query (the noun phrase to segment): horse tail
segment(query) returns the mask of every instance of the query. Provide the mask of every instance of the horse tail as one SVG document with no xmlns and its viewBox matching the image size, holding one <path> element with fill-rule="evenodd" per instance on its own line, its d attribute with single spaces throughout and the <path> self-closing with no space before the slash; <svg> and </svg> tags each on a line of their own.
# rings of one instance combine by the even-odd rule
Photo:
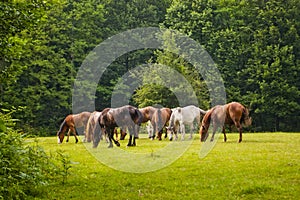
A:
<svg viewBox="0 0 300 200">
<path fill-rule="evenodd" d="M 206 111 L 205 111 L 199 108 L 199 110 L 200 114 L 204 115 L 208 112 Z"/>
<path fill-rule="evenodd" d="M 139 125 L 140 126 L 143 121 L 143 114 L 137 109 L 135 109 L 135 112 L 138 120 L 137 121 L 137 125 Z"/>
<path fill-rule="evenodd" d="M 158 109 L 157 112 L 157 120 L 158 118 L 157 123 L 157 129 L 159 133 L 162 129 L 163 128 L 162 115 L 161 109 Z"/>
<path fill-rule="evenodd" d="M 242 117 L 241 115 L 241 120 L 240 120 L 242 124 L 244 124 L 246 126 L 250 126 L 252 122 L 251 116 L 250 118 L 249 116 L 249 112 L 247 108 L 243 106 Z"/>
</svg>

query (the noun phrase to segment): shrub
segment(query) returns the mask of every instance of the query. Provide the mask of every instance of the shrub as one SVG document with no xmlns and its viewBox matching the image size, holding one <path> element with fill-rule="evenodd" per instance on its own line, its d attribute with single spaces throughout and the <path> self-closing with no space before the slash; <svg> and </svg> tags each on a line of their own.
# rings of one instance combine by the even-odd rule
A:
<svg viewBox="0 0 300 200">
<path fill-rule="evenodd" d="M 44 192 L 38 188 L 49 183 L 47 182 L 54 172 L 54 165 L 42 148 L 38 146 L 37 142 L 29 145 L 25 145 L 24 134 L 23 135 L 14 129 L 16 120 L 11 119 L 11 111 L 5 110 L 0 111 L 0 184 L 0 199 L 23 199 L 29 196 L 36 196 Z"/>
</svg>

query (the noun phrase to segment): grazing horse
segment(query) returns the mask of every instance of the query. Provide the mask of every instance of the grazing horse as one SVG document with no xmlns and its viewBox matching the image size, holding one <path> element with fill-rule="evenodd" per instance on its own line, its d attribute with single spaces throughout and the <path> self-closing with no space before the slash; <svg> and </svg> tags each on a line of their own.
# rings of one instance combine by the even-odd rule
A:
<svg viewBox="0 0 300 200">
<path fill-rule="evenodd" d="M 120 146 L 120 143 L 113 138 L 114 129 L 117 127 L 127 127 L 130 134 L 129 142 L 128 142 L 127 146 L 134 146 L 136 145 L 135 140 L 138 136 L 138 134 L 136 126 L 140 126 L 140 125 L 142 121 L 143 117 L 140 111 L 136 108 L 132 106 L 129 105 L 117 108 L 107 108 L 103 110 L 98 120 L 101 128 L 108 134 L 110 145 L 109 143 L 109 148 L 113 147 L 112 142 L 113 141 L 118 146 Z M 95 148 L 97 147 L 100 140 L 100 134 L 101 132 L 96 130 L 95 132 L 94 130 L 94 136 L 93 147 Z"/>
<path fill-rule="evenodd" d="M 153 136 L 153 128 L 151 124 L 151 120 L 154 113 L 157 109 L 156 108 L 151 106 L 149 106 L 139 109 L 143 116 L 143 117 L 142 123 L 144 123 L 148 122 L 147 127 L 148 132 L 149 136 L 149 138 L 152 138 Z"/>
<path fill-rule="evenodd" d="M 59 144 L 63 142 L 65 132 L 68 130 L 67 138 L 66 142 L 70 141 L 69 140 L 70 133 L 72 132 L 76 140 L 76 144 L 78 141 L 78 139 L 76 135 L 78 135 L 76 128 L 83 127 L 84 127 L 84 132 L 87 132 L 85 131 L 87 124 L 88 120 L 91 114 L 90 112 L 81 112 L 83 113 L 75 114 L 71 114 L 66 117 L 60 126 L 60 128 L 58 132 L 57 131 L 58 141 Z"/>
<path fill-rule="evenodd" d="M 249 117 L 249 110 L 239 103 L 235 102 L 232 102 L 225 105 L 218 105 L 212 108 L 208 111 L 207 112 L 203 118 L 199 133 L 201 137 L 201 141 L 205 141 L 207 139 L 208 135 L 208 131 L 210 124 L 211 123 L 212 123 L 213 129 L 212 137 L 211 138 L 211 142 L 212 140 L 213 142 L 215 133 L 218 127 L 222 127 L 224 136 L 224 140 L 226 143 L 227 139 L 225 131 L 225 124 L 229 125 L 230 126 L 235 125 L 239 132 L 239 142 L 243 141 L 242 140 L 242 127 L 241 123 L 247 126 L 251 125 L 252 121 L 251 117 Z"/>
<path fill-rule="evenodd" d="M 156 109 L 156 110 L 153 115 L 151 120 L 151 124 L 153 128 L 153 134 L 152 138 L 154 138 L 156 134 L 158 139 L 159 140 L 163 139 L 161 138 L 163 131 L 163 129 L 166 125 L 169 122 L 172 111 L 170 108 L 162 108 L 160 109 Z"/>
<path fill-rule="evenodd" d="M 143 117 L 142 123 L 144 123 L 150 120 L 151 120 L 152 117 L 154 113 L 157 109 L 151 106 L 146 106 L 148 107 L 145 107 L 138 110 L 142 113 Z"/>
<path fill-rule="evenodd" d="M 180 128 L 180 133 L 182 134 L 181 139 L 184 140 L 185 134 L 185 125 L 189 125 L 190 129 L 190 138 L 188 139 L 192 139 L 192 135 L 194 130 L 194 124 L 195 120 L 197 124 L 199 126 L 200 122 L 201 115 L 203 115 L 207 112 L 193 105 L 188 106 L 184 107 L 179 107 L 173 110 L 170 120 L 169 127 L 168 125 L 167 129 L 169 133 L 169 139 L 172 140 L 173 138 L 173 134 L 175 134 L 175 139 L 177 139 L 178 138 L 177 133 L 178 128 Z"/>
<path fill-rule="evenodd" d="M 138 110 L 142 113 L 143 118 L 141 123 L 144 123 L 150 120 L 151 119 L 153 114 L 156 109 L 157 108 L 155 108 L 151 106 L 146 106 L 148 107 L 145 107 Z M 127 134 L 126 131 L 127 127 L 123 127 L 121 128 L 120 129 L 120 140 L 124 140 Z M 117 139 L 118 137 L 118 130 L 119 129 L 115 128 L 114 132 L 116 136 Z M 139 132 L 139 128 L 141 127 L 137 126 L 136 125 L 137 130 L 135 131 Z"/>
<path fill-rule="evenodd" d="M 87 121 L 87 125 L 86 132 L 84 141 L 86 142 L 90 142 L 92 141 L 93 131 L 96 128 L 94 127 L 99 125 L 98 120 L 98 119 L 101 114 L 101 112 L 95 111 L 90 115 L 88 122 Z"/>
</svg>

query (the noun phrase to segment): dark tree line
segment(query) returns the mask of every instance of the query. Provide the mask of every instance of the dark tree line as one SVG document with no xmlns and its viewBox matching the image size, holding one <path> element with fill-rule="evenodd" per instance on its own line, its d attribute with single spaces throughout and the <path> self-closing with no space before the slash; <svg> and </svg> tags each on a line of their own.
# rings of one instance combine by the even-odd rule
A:
<svg viewBox="0 0 300 200">
<path fill-rule="evenodd" d="M 72 111 L 72 89 L 77 72 L 88 53 L 104 40 L 120 32 L 139 27 L 164 27 L 180 31 L 200 43 L 212 57 L 222 75 L 226 89 L 227 101 L 238 101 L 250 107 L 253 120 L 252 131 L 300 131 L 300 79 L 299 75 L 300 65 L 300 4 L 295 0 L 250 0 L 204 0 L 200 1 L 158 0 L 119 0 L 47 1 L 35 0 L 33 1 L 9 1 L 0 3 L 0 25 L 1 29 L 0 46 L 0 105 L 2 109 L 18 108 L 18 112 L 14 112 L 14 117 L 20 120 L 17 125 L 24 130 L 46 135 L 54 134 L 63 118 Z M 97 110 L 110 106 L 110 98 L 116 84 L 122 75 L 139 65 L 149 63 L 167 65 L 181 73 L 194 87 L 200 106 L 205 109 L 210 108 L 210 101 L 205 81 L 185 59 L 165 49 L 172 48 L 171 42 L 165 44 L 170 46 L 163 50 L 141 50 L 128 53 L 118 58 L 107 69 L 98 85 L 95 100 Z M 160 85 L 145 85 L 136 90 L 131 99 L 131 104 L 138 106 L 158 104 L 174 108 L 179 103 L 174 100 L 174 95 L 166 88 Z M 147 84 L 147 77 L 142 77 L 143 81 Z"/>
</svg>

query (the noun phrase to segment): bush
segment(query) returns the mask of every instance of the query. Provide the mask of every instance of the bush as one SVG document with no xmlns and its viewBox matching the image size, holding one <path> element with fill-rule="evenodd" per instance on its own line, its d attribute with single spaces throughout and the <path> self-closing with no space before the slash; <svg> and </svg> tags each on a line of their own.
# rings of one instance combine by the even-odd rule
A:
<svg viewBox="0 0 300 200">
<path fill-rule="evenodd" d="M 15 120 L 11 119 L 11 112 L 7 110 L 0 112 L 0 184 L 0 199 L 23 199 L 29 196 L 36 196 L 45 191 L 40 190 L 41 186 L 48 184 L 48 181 L 54 172 L 55 167 L 52 161 L 46 154 L 42 148 L 38 146 L 37 142 L 29 145 L 25 145 L 24 135 L 20 134 L 14 129 L 15 125 Z"/>
</svg>

